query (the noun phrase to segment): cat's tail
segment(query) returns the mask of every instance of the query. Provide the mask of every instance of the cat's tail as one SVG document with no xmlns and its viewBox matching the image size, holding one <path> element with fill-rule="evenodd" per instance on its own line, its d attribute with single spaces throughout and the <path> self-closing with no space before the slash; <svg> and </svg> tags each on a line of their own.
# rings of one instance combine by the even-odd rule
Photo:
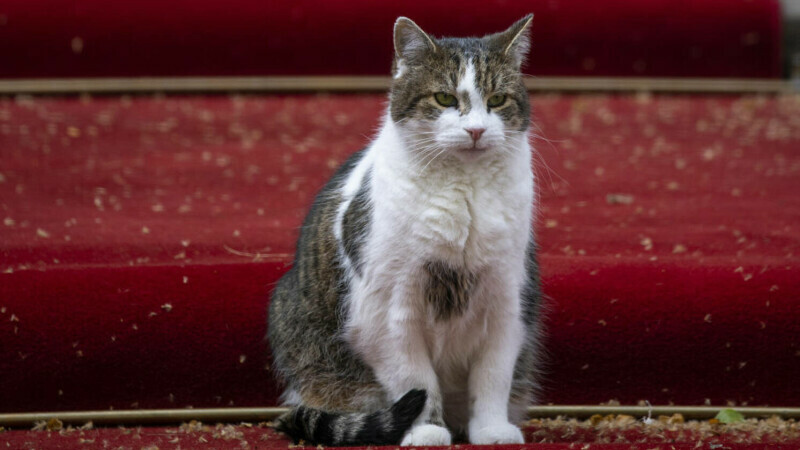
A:
<svg viewBox="0 0 800 450">
<path fill-rule="evenodd" d="M 406 432 L 422 411 L 426 403 L 427 395 L 425 391 L 415 389 L 408 392 L 389 408 L 369 413 L 333 413 L 301 406 L 296 407 L 276 420 L 275 429 L 288 435 L 297 443 L 302 440 L 309 445 L 347 446 L 384 445 L 398 445 Z"/>
</svg>

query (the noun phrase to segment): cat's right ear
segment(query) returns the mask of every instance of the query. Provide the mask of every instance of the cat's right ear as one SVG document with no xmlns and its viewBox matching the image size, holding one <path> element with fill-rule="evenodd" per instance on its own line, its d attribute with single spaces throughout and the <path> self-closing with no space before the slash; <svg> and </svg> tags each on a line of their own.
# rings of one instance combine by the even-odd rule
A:
<svg viewBox="0 0 800 450">
<path fill-rule="evenodd" d="M 394 27 L 394 47 L 397 60 L 406 60 L 413 59 L 422 52 L 436 50 L 436 46 L 431 38 L 421 28 L 408 18 L 404 17 L 399 17 L 396 21 Z"/>
</svg>

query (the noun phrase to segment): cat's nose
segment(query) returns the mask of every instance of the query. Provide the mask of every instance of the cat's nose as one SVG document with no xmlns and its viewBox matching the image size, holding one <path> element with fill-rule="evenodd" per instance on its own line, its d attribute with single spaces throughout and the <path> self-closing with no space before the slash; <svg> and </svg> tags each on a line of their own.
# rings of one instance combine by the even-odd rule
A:
<svg viewBox="0 0 800 450">
<path fill-rule="evenodd" d="M 465 130 L 471 137 L 473 141 L 475 141 L 479 140 L 482 135 L 486 130 L 485 128 L 465 128 Z"/>
</svg>

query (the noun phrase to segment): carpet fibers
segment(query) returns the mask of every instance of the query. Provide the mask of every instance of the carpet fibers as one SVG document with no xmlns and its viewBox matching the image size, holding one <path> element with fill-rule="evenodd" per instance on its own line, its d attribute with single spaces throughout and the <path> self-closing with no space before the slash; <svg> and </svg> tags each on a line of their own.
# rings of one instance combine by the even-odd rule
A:
<svg viewBox="0 0 800 450">
<path fill-rule="evenodd" d="M 776 417 L 765 419 L 752 419 L 727 425 L 708 421 L 684 421 L 681 415 L 655 418 L 647 424 L 630 416 L 614 415 L 581 420 L 560 418 L 554 419 L 532 419 L 523 425 L 527 447 L 542 449 L 692 449 L 722 449 L 797 448 L 800 444 L 800 426 L 795 420 L 783 420 Z M 10 448 L 106 448 L 110 449 L 133 448 L 149 449 L 166 448 L 206 448 L 229 449 L 254 448 L 303 448 L 302 444 L 294 445 L 264 423 L 256 424 L 224 424 L 208 425 L 194 421 L 174 427 L 137 427 L 95 428 L 90 424 L 76 428 L 63 426 L 60 422 L 53 420 L 36 425 L 33 431 L 14 430 L 0 433 L 0 446 L 4 443 Z M 457 444 L 455 448 L 472 448 L 466 443 Z M 520 449 L 520 445 L 492 447 Z"/>
</svg>

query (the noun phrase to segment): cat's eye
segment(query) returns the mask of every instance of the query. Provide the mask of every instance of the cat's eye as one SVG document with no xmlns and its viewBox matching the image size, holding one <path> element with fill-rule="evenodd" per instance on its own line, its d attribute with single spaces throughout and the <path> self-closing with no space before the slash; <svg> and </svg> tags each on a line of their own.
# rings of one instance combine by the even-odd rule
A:
<svg viewBox="0 0 800 450">
<path fill-rule="evenodd" d="M 488 99 L 487 104 L 490 108 L 498 107 L 504 104 L 506 100 L 506 95 L 502 94 L 495 94 Z"/>
<path fill-rule="evenodd" d="M 456 106 L 458 102 L 455 96 L 447 93 L 440 92 L 433 95 L 435 99 L 441 106 L 448 107 L 452 107 Z"/>
</svg>

